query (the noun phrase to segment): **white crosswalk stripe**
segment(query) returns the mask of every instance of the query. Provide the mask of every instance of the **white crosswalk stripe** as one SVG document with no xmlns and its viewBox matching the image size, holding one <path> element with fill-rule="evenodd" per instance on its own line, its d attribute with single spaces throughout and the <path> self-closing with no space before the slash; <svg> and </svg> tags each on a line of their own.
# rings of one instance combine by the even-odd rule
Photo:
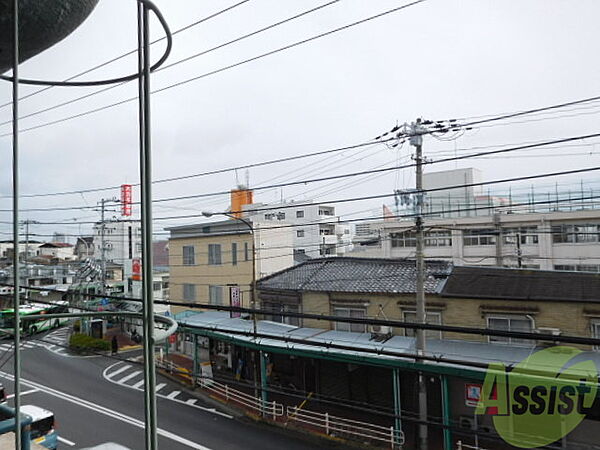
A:
<svg viewBox="0 0 600 450">
<path fill-rule="evenodd" d="M 118 362 L 108 367 L 104 370 L 102 375 L 104 379 L 112 383 L 131 389 L 142 390 L 144 385 L 144 380 L 142 371 L 139 365 L 129 364 Z M 194 395 L 180 389 L 176 389 L 177 386 L 171 383 L 159 382 L 156 387 L 156 396 L 162 399 L 174 402 L 231 419 L 233 417 L 227 414 L 205 406 L 198 404 L 198 399 L 191 396 Z"/>
</svg>

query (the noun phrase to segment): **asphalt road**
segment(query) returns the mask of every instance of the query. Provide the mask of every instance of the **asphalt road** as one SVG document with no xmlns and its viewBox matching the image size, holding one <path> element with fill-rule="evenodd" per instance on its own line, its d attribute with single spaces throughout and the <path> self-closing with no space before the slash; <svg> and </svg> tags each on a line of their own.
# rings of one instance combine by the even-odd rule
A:
<svg viewBox="0 0 600 450">
<path fill-rule="evenodd" d="M 144 450 L 144 403 L 143 392 L 126 385 L 112 382 L 103 376 L 105 369 L 119 368 L 118 361 L 103 356 L 85 357 L 72 357 L 37 346 L 22 350 L 22 404 L 33 404 L 55 412 L 60 448 L 78 449 L 107 442 L 114 442 L 136 450 Z M 267 426 L 236 419 L 199 400 L 190 405 L 185 403 L 186 393 L 175 394 L 181 387 L 159 376 L 157 383 L 164 384 L 161 388 L 162 397 L 157 398 L 159 429 L 159 447 L 167 450 L 202 449 L 217 449 L 305 450 L 323 447 Z M 14 391 L 12 376 L 13 364 L 6 351 L 0 349 L 0 380 L 10 396 Z M 120 363 L 132 366 L 129 371 L 136 369 L 131 363 Z"/>
</svg>

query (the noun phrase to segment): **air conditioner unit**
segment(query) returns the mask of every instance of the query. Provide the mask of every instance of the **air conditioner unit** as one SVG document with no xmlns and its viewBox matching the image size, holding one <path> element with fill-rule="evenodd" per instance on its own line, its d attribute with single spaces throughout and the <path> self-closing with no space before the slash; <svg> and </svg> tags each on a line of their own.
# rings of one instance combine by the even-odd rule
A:
<svg viewBox="0 0 600 450">
<path fill-rule="evenodd" d="M 534 331 L 539 334 L 556 336 L 560 336 L 562 332 L 559 328 L 547 327 L 539 327 Z M 560 344 L 557 341 L 539 340 L 537 342 L 537 346 L 551 346 Z"/>
<path fill-rule="evenodd" d="M 388 326 L 376 325 L 372 325 L 371 328 L 371 333 L 377 335 L 391 335 L 392 333 L 392 327 Z"/>
</svg>

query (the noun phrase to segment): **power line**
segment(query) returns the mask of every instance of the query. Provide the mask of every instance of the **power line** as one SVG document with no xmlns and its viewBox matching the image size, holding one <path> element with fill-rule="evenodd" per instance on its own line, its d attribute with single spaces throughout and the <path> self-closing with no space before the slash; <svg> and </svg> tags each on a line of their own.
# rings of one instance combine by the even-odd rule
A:
<svg viewBox="0 0 600 450">
<path fill-rule="evenodd" d="M 428 0 L 416 0 L 412 2 L 363 19 L 305 39 L 284 46 L 238 62 L 205 73 L 155 90 L 151 92 L 153 94 L 162 92 L 204 78 L 238 67 L 249 63 L 290 49 L 350 28 L 376 19 L 421 3 Z M 134 101 L 138 97 L 132 97 L 120 101 L 70 116 L 36 125 L 28 128 L 24 128 L 20 130 L 21 133 L 60 123 L 81 117 Z M 10 136 L 10 134 L 2 134 L 0 137 Z"/>
<path fill-rule="evenodd" d="M 317 11 L 331 5 L 339 2 L 341 0 L 333 0 L 329 2 L 310 9 L 268 26 L 213 47 L 203 51 L 166 65 L 156 70 L 156 72 L 170 68 L 220 49 L 279 26 L 286 23 Z M 28 118 L 66 106 L 94 96 L 116 88 L 130 82 L 125 80 L 124 82 L 101 89 L 87 94 L 28 114 L 19 118 L 21 119 Z M 248 1 L 244 1 L 198 21 L 180 30 L 182 31 L 200 23 L 204 22 Z M 112 60 L 111 62 L 136 52 L 137 49 L 131 51 Z M 0 126 L 11 123 L 11 120 L 0 123 Z M 96 67 L 101 67 L 109 63 L 105 63 Z M 163 39 L 160 39 L 153 42 L 157 42 Z"/>
<path fill-rule="evenodd" d="M 238 3 L 198 20 L 175 31 L 171 32 L 171 37 L 191 28 L 207 21 L 246 3 L 251 0 L 243 0 Z M 134 49 L 102 63 L 91 68 L 83 71 L 63 80 L 65 82 L 70 81 L 92 72 L 115 62 L 137 52 L 139 49 Z M 39 94 L 54 88 L 56 85 L 51 85 L 18 98 L 21 101 Z M 151 42 L 150 45 L 160 42 L 166 39 L 166 35 Z M 13 102 L 8 102 L 0 105 L 0 109 L 11 105 Z M 1 126 L 10 122 L 6 122 L 0 123 Z M 20 118 L 28 117 L 27 115 Z"/>
</svg>

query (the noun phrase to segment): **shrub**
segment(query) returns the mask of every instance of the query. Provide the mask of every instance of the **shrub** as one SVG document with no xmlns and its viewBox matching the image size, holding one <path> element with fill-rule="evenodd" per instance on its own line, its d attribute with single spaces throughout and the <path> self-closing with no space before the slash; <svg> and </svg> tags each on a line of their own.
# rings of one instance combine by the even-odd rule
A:
<svg viewBox="0 0 600 450">
<path fill-rule="evenodd" d="M 69 342 L 70 348 L 76 351 L 82 352 L 86 351 L 95 350 L 93 351 L 99 350 L 103 351 L 106 350 L 110 350 L 111 344 L 107 341 L 89 336 L 85 334 L 79 333 L 75 333 L 71 335 Z"/>
</svg>

